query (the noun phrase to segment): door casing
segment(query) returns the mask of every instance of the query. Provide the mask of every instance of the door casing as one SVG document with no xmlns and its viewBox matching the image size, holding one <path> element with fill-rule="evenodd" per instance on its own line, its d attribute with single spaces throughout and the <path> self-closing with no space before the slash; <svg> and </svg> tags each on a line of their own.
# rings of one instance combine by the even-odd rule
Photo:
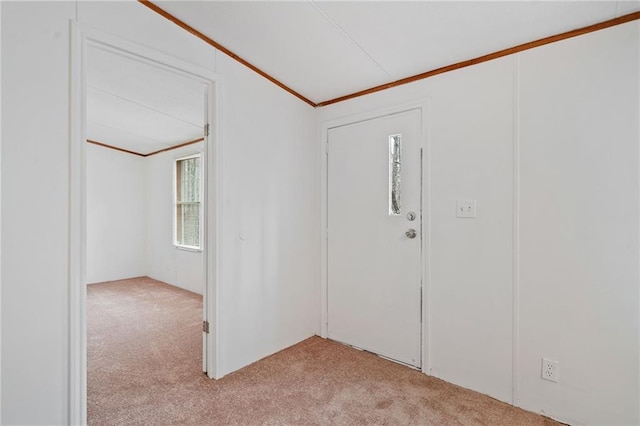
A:
<svg viewBox="0 0 640 426">
<path fill-rule="evenodd" d="M 412 102 L 358 114 L 350 115 L 324 122 L 319 126 L 321 177 L 320 181 L 321 209 L 321 225 L 320 229 L 321 259 L 320 296 L 321 294 L 320 331 L 320 336 L 327 339 L 328 333 L 328 207 L 328 137 L 330 129 L 395 114 L 417 109 L 421 111 L 421 129 L 422 167 L 421 186 L 422 190 L 420 207 L 423 215 L 422 234 L 421 284 L 422 298 L 421 313 L 422 321 L 421 346 L 421 371 L 426 374 L 430 374 L 430 358 L 429 331 L 430 323 L 429 319 L 430 247 L 430 177 L 430 141 L 428 128 L 429 106 L 429 101 L 427 97 Z"/>
<path fill-rule="evenodd" d="M 219 378 L 221 345 L 219 308 L 220 303 L 218 290 L 221 274 L 220 241 L 216 236 L 222 228 L 221 202 L 222 196 L 222 157 L 220 135 L 219 104 L 220 78 L 213 72 L 157 51 L 102 32 L 71 20 L 70 105 L 70 166 L 69 185 L 70 196 L 69 213 L 69 320 L 68 373 L 69 377 L 68 416 L 70 424 L 87 424 L 87 368 L 86 359 L 87 349 L 86 326 L 86 225 L 87 221 L 86 174 L 86 54 L 88 46 L 93 45 L 119 55 L 155 66 L 200 82 L 206 87 L 207 97 L 206 113 L 210 131 L 205 138 L 204 156 L 205 160 L 204 176 L 205 182 L 203 232 L 205 236 L 205 285 L 203 289 L 203 317 L 210 322 L 210 333 L 205 338 L 205 364 L 209 378 Z"/>
</svg>

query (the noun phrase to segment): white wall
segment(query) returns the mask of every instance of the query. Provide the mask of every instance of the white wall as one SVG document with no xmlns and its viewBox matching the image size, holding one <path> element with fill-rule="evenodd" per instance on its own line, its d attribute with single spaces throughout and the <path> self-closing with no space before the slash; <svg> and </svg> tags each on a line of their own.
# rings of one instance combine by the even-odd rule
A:
<svg viewBox="0 0 640 426">
<path fill-rule="evenodd" d="M 66 418 L 67 346 L 68 331 L 65 321 L 68 303 L 68 189 L 69 150 L 68 117 L 69 19 L 74 13 L 74 4 L 23 4 L 2 2 L 2 11 L 2 287 L 2 424 L 26 423 L 39 424 L 64 422 Z"/>
<path fill-rule="evenodd" d="M 318 319 L 316 306 L 318 241 L 317 168 L 315 142 L 312 137 L 315 110 L 220 54 L 217 67 L 213 48 L 136 2 L 2 3 L 2 184 L 2 339 L 2 424 L 65 424 L 68 420 L 68 340 L 69 120 L 69 21 L 78 17 L 81 22 L 218 72 L 222 77 L 222 148 L 225 166 L 223 213 L 224 217 L 222 298 L 222 374 L 227 373 L 316 333 Z M 22 173 L 26 158 L 30 173 Z"/>
<path fill-rule="evenodd" d="M 509 400 L 511 396 L 511 321 L 512 279 L 513 155 L 513 90 L 512 59 L 508 58 L 434 80 L 429 92 L 430 106 L 429 126 L 431 138 L 430 150 L 431 226 L 429 233 L 431 241 L 430 324 L 430 361 L 432 374 L 473 389 L 478 389 L 498 399 Z M 456 199 L 477 199 L 478 219 L 467 220 L 455 218 Z"/>
<path fill-rule="evenodd" d="M 427 124 L 430 134 L 431 227 L 429 234 L 431 251 L 430 292 L 430 374 L 510 402 L 515 378 L 515 404 L 575 424 L 637 424 L 639 420 L 639 339 L 638 160 L 639 24 L 635 22 L 555 44 L 320 109 L 318 123 L 429 97 L 430 113 Z M 478 199 L 478 219 L 455 219 L 456 198 Z M 545 382 L 540 377 L 542 355 L 560 362 L 560 383 Z"/>
<path fill-rule="evenodd" d="M 2 3 L 2 157 L 2 342 L 2 424 L 63 424 L 67 418 L 68 309 L 69 197 L 69 112 L 68 82 L 69 78 L 69 19 L 75 15 L 74 3 Z"/>
<path fill-rule="evenodd" d="M 181 250 L 173 246 L 173 179 L 175 159 L 204 150 L 203 142 L 175 150 L 144 158 L 91 144 L 87 145 L 87 283 L 95 283 L 141 276 L 148 276 L 199 294 L 203 294 L 204 278 L 204 252 Z"/>
<path fill-rule="evenodd" d="M 102 30 L 145 45 L 214 71 L 221 76 L 221 117 L 223 168 L 223 211 L 221 307 L 223 350 L 220 362 L 220 374 L 226 374 L 314 334 L 317 327 L 318 317 L 314 296 L 319 285 L 316 262 L 319 243 L 316 230 L 318 226 L 315 144 L 313 139 L 314 109 L 222 54 L 213 55 L 214 49 L 138 3 L 78 2 L 80 21 Z M 238 239 L 241 232 L 246 240 Z"/>
<path fill-rule="evenodd" d="M 0 321 L 2 317 L 2 275 L 1 254 L 2 244 L 0 243 Z M 2 328 L 0 323 L 0 384 L 2 383 Z M 0 166 L 2 162 L 1 158 L 2 144 L 2 133 L 1 129 L 2 125 L 2 102 L 0 101 Z M 2 185 L 1 172 L 0 175 L 0 224 L 2 223 L 2 207 L 1 209 L 2 202 L 1 191 Z M 0 424 L 2 417 L 2 386 L 0 385 Z M 2 97 L 2 68 L 0 65 L 0 100 L 5 98 Z M 2 50 L 2 32 L 0 28 L 0 59 L 2 56 L 1 54 Z M 0 24 L 2 21 L 2 7 L 0 7 Z M 2 228 L 0 225 L 0 242 L 2 241 Z"/>
<path fill-rule="evenodd" d="M 428 367 L 430 374 L 506 401 L 511 400 L 512 360 L 512 288 L 513 266 L 512 250 L 513 198 L 513 57 L 499 60 L 425 80 L 418 83 L 319 110 L 319 122 L 369 110 L 374 110 L 428 97 L 429 113 L 426 124 L 429 135 L 430 168 L 427 172 L 431 190 L 429 212 L 431 225 L 427 233 L 431 248 L 429 338 L 431 343 L 427 349 L 430 360 Z M 478 219 L 456 219 L 456 199 L 477 199 Z"/>
<path fill-rule="evenodd" d="M 437 376 L 509 401 L 511 389 L 512 327 L 517 327 L 517 404 L 579 423 L 638 423 L 638 102 L 628 96 L 638 94 L 638 23 L 632 23 L 520 55 L 520 67 L 514 58 L 506 58 L 318 110 L 320 121 L 430 96 L 432 214 L 431 372 Z M 314 110 L 220 53 L 216 58 L 211 47 L 136 2 L 2 3 L 2 369 L 2 424 L 65 424 L 68 419 L 68 284 L 69 20 L 78 17 L 81 22 L 218 72 L 222 79 L 223 202 L 222 373 L 227 373 L 317 332 L 319 172 L 316 144 L 312 137 Z M 477 197 L 479 219 L 463 222 L 452 219 L 453 199 Z M 561 383 L 557 385 L 539 381 L 541 355 L 560 360 Z M 540 305 L 540 292 L 551 289 L 557 301 Z M 521 256 L 515 264 L 513 240 L 519 235 Z M 575 222 L 572 215 L 584 201 L 588 207 Z M 602 360 L 612 360 L 619 365 L 598 369 Z M 521 185 L 511 189 L 521 163 Z M 553 200 L 556 214 L 541 209 Z M 556 330 L 549 333 L 539 325 L 552 324 Z M 520 264 L 519 280 L 509 279 Z M 544 112 L 555 105 L 553 120 Z M 518 163 L 509 159 L 519 147 Z M 511 321 L 513 308 L 521 321 Z M 583 126 L 589 132 L 571 133 Z M 514 235 L 513 221 L 521 224 Z M 23 173 L 26 158 L 30 173 Z M 520 295 L 514 306 L 511 294 Z"/>
<path fill-rule="evenodd" d="M 639 276 L 638 266 L 639 202 L 639 36 L 640 23 L 629 24 L 523 53 L 520 60 L 519 126 L 520 150 L 520 304 L 519 401 L 524 408 L 548 413 L 571 423 L 610 424 L 636 424 L 640 423 Z M 539 380 L 540 359 L 542 355 L 560 362 L 560 384 Z"/>
<path fill-rule="evenodd" d="M 146 241 L 147 237 L 147 186 L 145 158 L 94 145 L 88 143 L 87 152 L 87 283 L 95 283 L 147 275 Z"/>
<path fill-rule="evenodd" d="M 146 184 L 148 191 L 147 216 L 146 220 L 147 234 L 145 249 L 147 253 L 147 275 L 155 279 L 186 289 L 199 294 L 203 294 L 204 278 L 204 259 L 203 252 L 189 251 L 178 249 L 173 245 L 173 209 L 174 165 L 175 159 L 203 151 L 204 147 L 203 142 L 185 147 L 144 158 L 146 169 Z"/>
<path fill-rule="evenodd" d="M 318 171 L 314 135 L 314 110 L 224 55 L 217 54 L 218 72 L 224 76 L 222 111 L 223 117 L 222 138 L 224 142 L 223 191 L 224 203 L 223 232 L 224 260 L 222 280 L 225 284 L 221 304 L 221 313 L 225 321 L 222 331 L 223 346 L 234 350 L 223 355 L 222 369 L 225 374 L 316 333 L 319 322 L 317 291 L 319 287 L 319 210 L 317 188 Z"/>
</svg>

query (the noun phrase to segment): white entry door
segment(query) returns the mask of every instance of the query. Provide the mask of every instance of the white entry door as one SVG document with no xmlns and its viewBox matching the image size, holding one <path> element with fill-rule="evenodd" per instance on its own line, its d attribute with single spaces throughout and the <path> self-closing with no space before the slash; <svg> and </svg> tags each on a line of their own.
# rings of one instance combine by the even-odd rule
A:
<svg viewBox="0 0 640 426">
<path fill-rule="evenodd" d="M 416 109 L 330 129 L 328 133 L 328 291 L 327 298 L 328 338 L 413 366 L 420 367 L 421 361 L 421 111 Z"/>
</svg>

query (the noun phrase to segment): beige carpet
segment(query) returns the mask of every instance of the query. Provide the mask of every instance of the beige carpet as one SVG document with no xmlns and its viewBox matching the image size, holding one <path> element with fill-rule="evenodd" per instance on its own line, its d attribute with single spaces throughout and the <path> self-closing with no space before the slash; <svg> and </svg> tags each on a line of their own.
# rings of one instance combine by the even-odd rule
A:
<svg viewBox="0 0 640 426">
<path fill-rule="evenodd" d="M 147 278 L 127 280 L 91 285 L 88 289 L 88 422 L 93 425 L 169 425 L 174 424 L 197 425 L 546 425 L 558 424 L 552 420 L 513 407 L 478 393 L 461 388 L 367 353 L 316 337 L 306 340 L 217 381 L 210 380 L 201 373 L 201 296 Z"/>
</svg>

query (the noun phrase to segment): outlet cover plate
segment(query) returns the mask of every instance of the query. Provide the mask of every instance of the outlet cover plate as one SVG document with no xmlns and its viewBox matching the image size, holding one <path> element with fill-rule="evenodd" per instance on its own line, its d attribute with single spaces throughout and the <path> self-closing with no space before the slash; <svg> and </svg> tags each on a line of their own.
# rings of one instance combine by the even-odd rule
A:
<svg viewBox="0 0 640 426">
<path fill-rule="evenodd" d="M 542 358 L 542 362 L 541 377 L 542 379 L 557 383 L 559 382 L 559 365 L 558 361 L 554 361 L 546 358 Z"/>
</svg>

